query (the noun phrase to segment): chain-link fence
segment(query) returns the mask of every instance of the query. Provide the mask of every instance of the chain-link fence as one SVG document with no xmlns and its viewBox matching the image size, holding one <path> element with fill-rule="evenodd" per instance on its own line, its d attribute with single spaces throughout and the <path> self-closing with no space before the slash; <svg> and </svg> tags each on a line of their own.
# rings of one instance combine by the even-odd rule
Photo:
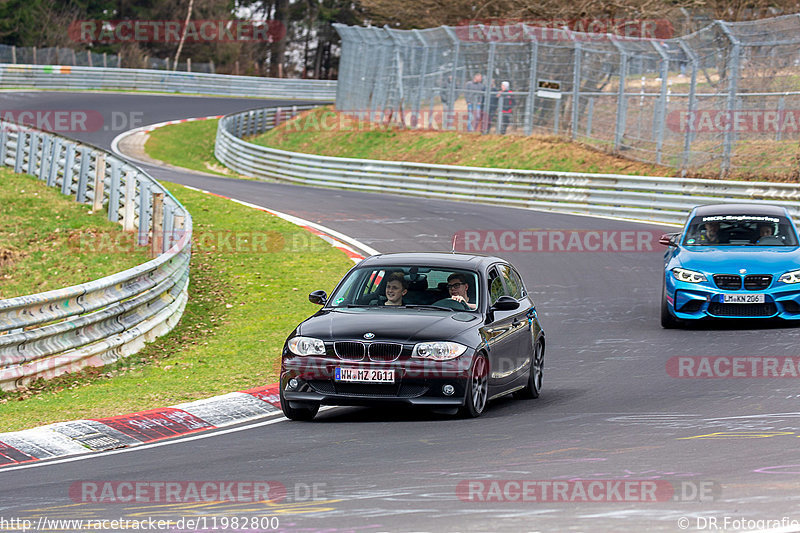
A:
<svg viewBox="0 0 800 533">
<path fill-rule="evenodd" d="M 0 44 L 0 63 L 39 65 L 57 65 L 103 67 L 125 67 L 170 70 L 174 70 L 174 62 L 169 58 L 164 59 L 149 57 L 142 58 L 139 65 L 131 65 L 124 61 L 121 55 L 81 51 L 70 48 L 48 47 L 20 47 Z M 214 63 L 194 63 L 190 58 L 184 62 L 179 62 L 177 70 L 205 73 L 215 73 Z"/>
<path fill-rule="evenodd" d="M 605 34 L 578 33 L 563 29 L 546 29 L 520 23 L 501 26 L 474 25 L 413 30 L 335 25 L 343 40 L 337 95 L 337 109 L 388 122 L 400 122 L 407 127 L 528 135 L 535 133 L 565 135 L 595 147 L 641 161 L 669 166 L 696 174 L 750 176 L 775 175 L 798 176 L 800 130 L 800 14 L 764 20 L 733 23 L 719 21 L 682 38 L 647 39 Z"/>
</svg>

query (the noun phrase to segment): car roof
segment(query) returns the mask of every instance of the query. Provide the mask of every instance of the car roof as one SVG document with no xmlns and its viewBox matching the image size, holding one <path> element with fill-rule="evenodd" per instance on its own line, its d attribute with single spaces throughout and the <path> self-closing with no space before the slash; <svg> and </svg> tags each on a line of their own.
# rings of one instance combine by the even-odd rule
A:
<svg viewBox="0 0 800 533">
<path fill-rule="evenodd" d="M 780 206 L 764 204 L 747 204 L 728 203 L 724 204 L 714 204 L 699 206 L 695 208 L 694 216 L 729 215 L 762 215 L 787 216 L 785 208 Z"/>
<path fill-rule="evenodd" d="M 480 255 L 442 252 L 406 252 L 398 253 L 382 254 L 371 256 L 362 261 L 358 266 L 404 265 L 413 266 L 445 267 L 458 269 L 479 270 L 497 262 L 507 263 L 507 261 L 497 257 Z"/>
</svg>

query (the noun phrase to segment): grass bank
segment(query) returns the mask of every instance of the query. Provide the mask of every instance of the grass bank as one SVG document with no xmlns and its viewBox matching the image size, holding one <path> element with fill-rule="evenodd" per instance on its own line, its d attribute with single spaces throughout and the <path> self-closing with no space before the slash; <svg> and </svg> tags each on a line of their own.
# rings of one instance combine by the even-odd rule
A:
<svg viewBox="0 0 800 533">
<path fill-rule="evenodd" d="M 313 289 L 330 290 L 352 263 L 343 253 L 305 231 L 278 218 L 223 199 L 164 182 L 165 186 L 193 213 L 195 237 L 188 303 L 182 320 L 170 334 L 145 347 L 143 351 L 113 365 L 63 376 L 51 381 L 38 381 L 22 392 L 0 393 L 0 431 L 11 431 L 58 421 L 116 415 L 184 402 L 257 386 L 277 381 L 281 344 L 297 323 L 318 309 L 306 299 Z"/>
<path fill-rule="evenodd" d="M 103 239 L 118 238 L 124 235 L 119 224 L 109 222 L 105 211 L 91 213 L 91 206 L 76 203 L 72 198 L 28 175 L 15 173 L 3 167 L 0 172 L 0 299 L 47 291 L 86 282 L 118 272 L 142 263 L 148 260 L 145 248 L 131 249 L 131 253 L 102 253 L 98 245 Z"/>
</svg>

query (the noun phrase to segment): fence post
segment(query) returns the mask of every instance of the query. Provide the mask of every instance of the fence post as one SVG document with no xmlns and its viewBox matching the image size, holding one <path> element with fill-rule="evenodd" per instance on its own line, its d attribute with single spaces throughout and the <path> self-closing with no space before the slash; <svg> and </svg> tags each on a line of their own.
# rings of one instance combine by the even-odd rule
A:
<svg viewBox="0 0 800 533">
<path fill-rule="evenodd" d="M 421 109 L 423 93 L 425 89 L 425 77 L 427 74 L 429 63 L 429 57 L 430 53 L 429 48 L 423 38 L 419 34 L 419 30 L 412 30 L 412 31 L 417 39 L 422 43 L 423 57 L 422 69 L 419 73 L 419 80 L 415 102 L 413 108 L 417 118 L 417 123 L 416 127 L 421 127 L 422 117 Z"/>
<path fill-rule="evenodd" d="M 582 49 L 579 42 L 575 40 L 573 51 L 573 86 L 572 109 L 572 116 L 571 135 L 572 139 L 576 138 L 578 129 L 579 111 L 580 85 L 580 76 Z"/>
<path fill-rule="evenodd" d="M 690 162 L 691 146 L 695 121 L 696 93 L 697 75 L 698 67 L 697 56 L 691 48 L 685 44 L 683 40 L 679 39 L 679 43 L 687 57 L 691 60 L 692 69 L 689 96 L 688 109 L 687 111 L 688 115 L 688 126 L 684 135 L 684 142 L 681 173 L 682 177 L 685 176 L 687 170 Z"/>
<path fill-rule="evenodd" d="M 153 229 L 152 234 L 152 238 L 150 242 L 150 256 L 155 257 L 159 255 L 163 247 L 164 238 L 163 223 L 164 193 L 159 192 L 152 195 L 152 211 L 153 215 L 152 222 Z"/>
<path fill-rule="evenodd" d="M 92 52 L 87 50 L 87 59 L 88 65 L 89 67 L 93 67 L 93 62 L 91 53 Z"/>
<path fill-rule="evenodd" d="M 187 72 L 191 72 L 191 57 L 188 57 L 187 60 Z"/>
<path fill-rule="evenodd" d="M 78 185 L 76 193 L 76 202 L 81 203 L 86 203 L 86 193 L 89 174 L 89 149 L 86 147 L 81 147 L 80 152 L 80 164 L 78 180 Z"/>
<path fill-rule="evenodd" d="M 661 87 L 658 104 L 654 109 L 653 130 L 652 135 L 656 140 L 656 163 L 661 165 L 663 141 L 664 136 L 667 99 L 667 95 L 669 68 L 669 57 L 659 42 L 651 41 L 652 45 L 661 58 L 660 69 Z"/>
<path fill-rule="evenodd" d="M 37 61 L 37 48 L 38 47 L 34 46 L 32 48 L 32 55 L 33 63 L 34 65 L 38 64 Z"/>
<path fill-rule="evenodd" d="M 105 51 L 103 54 L 103 67 L 106 68 L 107 68 L 107 54 Z"/>
<path fill-rule="evenodd" d="M 524 132 L 526 136 L 531 135 L 533 130 L 536 98 L 538 71 L 538 41 L 534 38 L 530 39 L 531 49 L 529 79 L 529 90 L 526 100 L 525 117 Z M 523 29 L 526 35 L 533 35 L 528 32 L 528 26 L 524 24 Z"/>
<path fill-rule="evenodd" d="M 488 105 L 491 99 L 491 85 L 493 80 L 496 49 L 496 41 L 491 41 L 489 45 L 489 55 L 487 69 L 487 78 L 484 83 L 486 87 L 481 108 L 481 131 L 488 132 L 490 122 L 489 121 Z"/>
<path fill-rule="evenodd" d="M 778 111 L 778 127 L 776 133 L 776 141 L 782 141 L 782 130 L 781 125 L 783 124 L 785 105 L 785 96 L 781 96 L 779 99 L 777 113 Z"/>
<path fill-rule="evenodd" d="M 717 20 L 715 22 L 730 41 L 731 45 L 728 56 L 728 66 L 727 71 L 729 87 L 726 104 L 726 108 L 729 117 L 733 117 L 737 106 L 736 95 L 738 88 L 739 66 L 740 43 L 732 33 L 724 22 Z M 720 172 L 722 176 L 726 175 L 730 170 L 732 149 L 735 141 L 735 133 L 732 128 L 726 128 L 724 136 L 724 146 Z"/>
<path fill-rule="evenodd" d="M 586 136 L 591 138 L 592 127 L 593 113 L 594 103 L 595 97 L 589 97 L 588 104 L 587 118 L 586 131 Z"/>
<path fill-rule="evenodd" d="M 106 163 L 104 154 L 101 153 L 96 156 L 95 163 L 94 197 L 93 202 L 93 212 L 101 211 L 104 198 L 104 188 Z"/>
<path fill-rule="evenodd" d="M 132 232 L 135 230 L 135 208 L 136 186 L 136 172 L 132 170 L 126 173 L 125 182 L 125 193 L 123 217 L 123 231 Z"/>
<path fill-rule="evenodd" d="M 616 46 L 620 56 L 619 87 L 617 97 L 617 111 L 614 138 L 614 151 L 618 152 L 621 147 L 626 125 L 626 109 L 625 86 L 625 81 L 627 74 L 627 69 L 628 57 L 621 45 L 614 40 L 611 42 Z"/>
<path fill-rule="evenodd" d="M 448 92 L 449 111 L 443 108 L 445 119 L 443 122 L 443 129 L 447 130 L 453 128 L 456 123 L 455 110 L 455 106 L 456 90 L 458 74 L 458 64 L 460 60 L 460 56 L 461 52 L 460 41 L 454 31 L 448 26 L 444 26 L 445 31 L 453 43 L 454 47 L 453 58 L 453 63 L 450 76 L 449 85 L 445 85 Z"/>
<path fill-rule="evenodd" d="M 17 64 L 16 46 L 14 45 L 12 45 L 12 62 L 13 64 Z"/>
</svg>

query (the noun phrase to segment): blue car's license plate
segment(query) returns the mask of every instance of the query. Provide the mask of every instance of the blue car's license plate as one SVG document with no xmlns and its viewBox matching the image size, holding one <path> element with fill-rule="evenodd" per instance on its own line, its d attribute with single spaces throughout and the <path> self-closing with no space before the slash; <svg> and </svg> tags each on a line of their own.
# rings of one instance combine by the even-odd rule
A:
<svg viewBox="0 0 800 533">
<path fill-rule="evenodd" d="M 737 303 L 742 304 L 761 303 L 765 303 L 765 294 L 723 294 L 723 303 Z"/>
</svg>

